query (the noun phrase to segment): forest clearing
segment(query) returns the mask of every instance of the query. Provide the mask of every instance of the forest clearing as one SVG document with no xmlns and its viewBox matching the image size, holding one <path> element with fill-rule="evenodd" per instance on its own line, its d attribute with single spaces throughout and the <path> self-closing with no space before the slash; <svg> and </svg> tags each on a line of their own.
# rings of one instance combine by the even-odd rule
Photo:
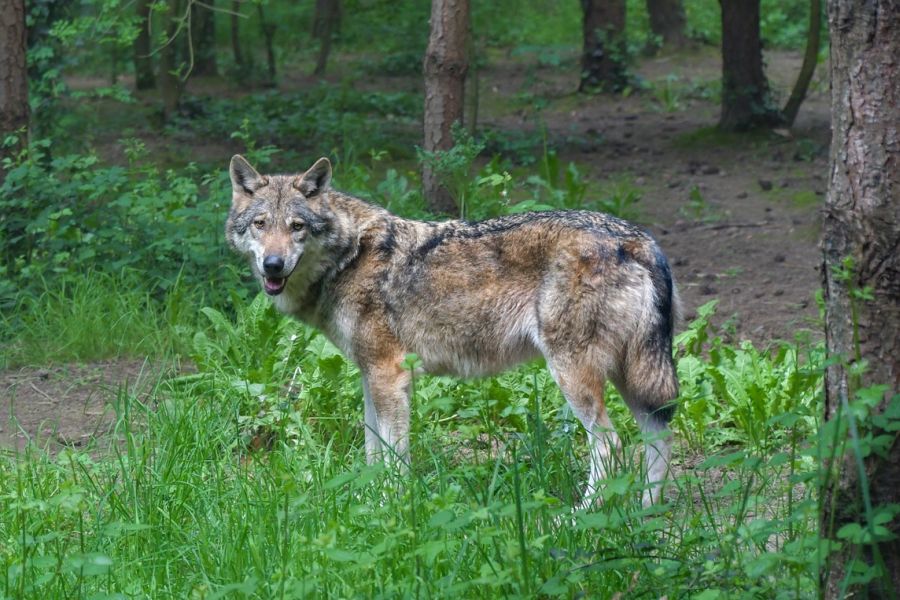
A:
<svg viewBox="0 0 900 600">
<path fill-rule="evenodd" d="M 900 202 L 900 73 L 900 15 L 894 3 L 880 0 L 878 11 L 848 0 L 772 2 L 587 0 L 579 2 L 316 0 L 312 1 L 85 0 L 1 0 L 0 138 L 0 598 L 564 597 L 569 598 L 895 598 L 900 587 L 900 397 L 897 387 Z M 554 210 L 596 210 L 645 228 L 666 255 L 684 307 L 672 347 L 679 385 L 667 481 L 658 502 L 646 504 L 645 435 L 611 382 L 602 395 L 621 442 L 593 501 L 586 497 L 591 441 L 542 358 L 489 378 L 420 374 L 423 356 L 408 354 L 396 365 L 410 381 L 409 463 L 367 461 L 364 371 L 317 328 L 280 314 L 243 259 L 225 244 L 236 154 L 265 174 L 302 173 L 323 156 L 333 165 L 333 187 L 408 219 L 473 221 Z"/>
</svg>

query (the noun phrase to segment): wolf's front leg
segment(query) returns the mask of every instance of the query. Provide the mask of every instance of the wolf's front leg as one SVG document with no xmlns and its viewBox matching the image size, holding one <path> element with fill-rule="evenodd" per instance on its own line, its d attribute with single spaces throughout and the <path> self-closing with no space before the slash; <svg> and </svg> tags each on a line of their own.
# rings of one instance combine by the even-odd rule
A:
<svg viewBox="0 0 900 600">
<path fill-rule="evenodd" d="M 367 461 L 371 464 L 381 460 L 397 465 L 402 469 L 406 469 L 409 463 L 410 375 L 397 361 L 375 365 L 370 365 L 363 369 L 363 386 L 365 406 L 366 446 Z"/>
</svg>

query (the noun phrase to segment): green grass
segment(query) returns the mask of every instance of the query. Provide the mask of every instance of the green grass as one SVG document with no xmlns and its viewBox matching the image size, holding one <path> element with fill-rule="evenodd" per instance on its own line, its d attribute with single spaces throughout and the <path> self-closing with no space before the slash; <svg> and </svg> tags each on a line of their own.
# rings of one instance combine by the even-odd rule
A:
<svg viewBox="0 0 900 600">
<path fill-rule="evenodd" d="M 749 148 L 767 147 L 770 142 L 779 139 L 772 132 L 761 130 L 737 133 L 723 131 L 715 126 L 701 128 L 678 136 L 675 141 L 676 146 L 686 149 L 692 149 L 703 148 L 707 149 L 726 146 L 732 147 Z"/>
<path fill-rule="evenodd" d="M 419 435 L 415 440 L 413 473 L 407 479 L 384 467 L 363 465 L 360 434 L 348 444 L 308 433 L 301 444 L 248 454 L 238 441 L 234 402 L 199 400 L 188 391 L 171 397 L 158 390 L 155 409 L 132 398 L 121 397 L 118 430 L 124 441 L 106 451 L 114 455 L 95 460 L 87 453 L 63 453 L 52 459 L 34 449 L 0 462 L 0 492 L 7 499 L 2 510 L 0 562 L 7 577 L 0 590 L 8 597 L 91 595 L 97 593 L 173 597 L 244 592 L 245 597 L 296 597 L 313 593 L 326 598 L 418 595 L 478 597 L 544 595 L 570 597 L 580 592 L 601 597 L 631 589 L 636 595 L 676 586 L 684 595 L 718 588 L 737 595 L 772 594 L 793 598 L 809 593 L 813 582 L 808 553 L 815 546 L 814 503 L 807 493 L 788 499 L 792 466 L 775 456 L 732 454 L 716 457 L 675 481 L 672 503 L 649 510 L 640 509 L 635 475 L 626 472 L 607 482 L 606 503 L 594 512 L 571 513 L 570 500 L 580 479 L 580 454 L 560 431 L 528 429 L 513 438 L 489 439 L 501 445 L 499 451 L 473 450 L 460 457 L 464 444 L 453 444 L 445 436 Z M 360 433 L 358 413 L 329 417 Z M 148 419 L 145 431 L 130 427 L 129 411 Z M 722 478 L 723 486 L 707 481 L 711 474 Z"/>
<path fill-rule="evenodd" d="M 795 206 L 803 208 L 808 208 L 823 203 L 824 199 L 817 194 L 812 190 L 799 190 L 801 191 L 796 191 L 791 194 L 791 201 Z"/>
<path fill-rule="evenodd" d="M 678 441 L 674 476 L 662 506 L 642 509 L 639 440 L 623 404 L 611 393 L 611 413 L 625 442 L 619 469 L 606 483 L 602 507 L 573 513 L 587 470 L 584 437 L 542 364 L 531 364 L 497 378 L 464 382 L 446 378 L 415 379 L 411 474 L 365 464 L 359 382 L 355 369 L 316 333 L 276 316 L 265 299 L 259 299 L 232 318 L 207 310 L 212 325 L 195 336 L 192 352 L 200 373 L 158 383 L 151 395 L 137 398 L 123 390 L 114 403 L 117 416 L 114 436 L 87 448 L 50 453 L 34 446 L 0 456 L 0 597 L 175 597 L 179 598 L 382 597 L 609 597 L 617 591 L 634 598 L 668 591 L 672 597 L 807 597 L 815 591 L 817 557 L 815 463 L 805 439 L 814 425 L 813 411 L 819 388 L 818 359 L 803 360 L 797 347 L 768 352 L 726 346 L 709 332 L 710 305 L 681 337 L 682 407 L 674 424 Z M 248 450 L 260 438 L 266 450 Z"/>
<path fill-rule="evenodd" d="M 82 361 L 123 356 L 157 356 L 175 350 L 177 339 L 176 328 L 187 326 L 193 317 L 190 306 L 191 294 L 199 299 L 199 294 L 187 291 L 181 281 L 177 282 L 167 290 L 147 291 L 147 284 L 136 273 L 126 272 L 116 275 L 93 271 L 77 276 L 70 275 L 43 282 L 37 294 L 21 293 L 12 299 L 12 309 L 0 319 L 0 332 L 7 341 L 0 352 L 0 367 Z M 165 301 L 157 300 L 156 296 L 165 296 Z"/>
</svg>

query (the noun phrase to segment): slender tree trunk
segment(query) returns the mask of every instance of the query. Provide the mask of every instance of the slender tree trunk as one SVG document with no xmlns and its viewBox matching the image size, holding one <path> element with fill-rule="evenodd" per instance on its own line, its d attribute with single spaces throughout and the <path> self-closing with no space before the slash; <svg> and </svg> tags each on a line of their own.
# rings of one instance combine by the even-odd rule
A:
<svg viewBox="0 0 900 600">
<path fill-rule="evenodd" d="M 682 0 L 647 0 L 647 9 L 649 17 L 650 29 L 661 41 L 663 47 L 673 49 L 684 47 L 687 43 L 687 37 L 685 33 L 686 21 Z"/>
<path fill-rule="evenodd" d="M 177 40 L 179 19 L 183 18 L 183 0 L 169 0 L 169 8 L 166 17 L 168 23 L 166 29 L 166 44 L 160 51 L 158 82 L 160 93 L 163 103 L 164 118 L 168 119 L 173 115 L 179 104 L 183 87 L 183 83 L 179 74 L 178 53 L 179 40 Z"/>
<path fill-rule="evenodd" d="M 723 74 L 722 109 L 719 127 L 727 131 L 742 131 L 760 127 L 770 127 L 781 123 L 780 111 L 773 107 L 767 80 L 763 70 L 759 12 L 761 0 L 721 0 Z"/>
<path fill-rule="evenodd" d="M 0 143 L 5 136 L 27 129 L 29 114 L 26 51 L 27 39 L 24 0 L 0 0 Z M 2 164 L 3 158 L 14 155 L 27 141 L 23 134 L 19 139 L 17 146 L 5 148 L 0 144 L 0 183 L 6 177 Z"/>
<path fill-rule="evenodd" d="M 821 21 L 821 8 L 822 0 L 810 0 L 810 11 L 809 28 L 804 59 L 797 81 L 783 111 L 784 124 L 788 127 L 792 126 L 797 116 L 800 107 L 805 97 L 816 67 L 820 43 Z"/>
<path fill-rule="evenodd" d="M 135 89 L 140 90 L 153 89 L 156 85 L 153 63 L 150 33 L 151 4 L 153 0 L 138 0 L 136 8 L 139 29 L 133 45 L 135 80 Z"/>
<path fill-rule="evenodd" d="M 239 71 L 243 69 L 245 65 L 240 38 L 240 23 L 241 15 L 240 8 L 241 2 L 238 0 L 233 0 L 231 10 L 231 25 L 230 30 L 232 51 L 235 64 Z"/>
<path fill-rule="evenodd" d="M 583 91 L 596 88 L 617 92 L 625 88 L 628 82 L 626 65 L 627 53 L 625 32 L 626 18 L 626 0 L 581 0 L 583 19 L 583 50 L 581 64 L 581 79 L 579 91 Z"/>
<path fill-rule="evenodd" d="M 342 14 L 340 0 L 317 0 L 313 24 L 313 37 L 320 40 L 319 52 L 313 74 L 318 76 L 325 75 L 328 60 L 331 51 L 334 35 L 338 31 Z"/>
<path fill-rule="evenodd" d="M 194 62 L 191 74 L 199 76 L 215 76 L 218 72 L 216 52 L 215 21 L 215 0 L 204 0 L 203 4 L 192 2 L 191 7 L 191 41 L 193 45 Z"/>
<path fill-rule="evenodd" d="M 846 404 L 859 386 L 880 383 L 891 386 L 873 412 L 883 414 L 900 388 L 900 70 L 900 4 L 895 0 L 828 0 L 831 41 L 832 139 L 830 158 L 830 182 L 824 213 L 823 270 L 827 351 L 833 359 L 825 371 L 825 417 L 833 423 L 840 418 L 847 420 Z M 875 508 L 900 502 L 900 440 L 896 431 L 885 431 L 875 425 L 872 439 L 882 439 L 887 445 L 865 459 L 862 473 L 852 448 L 833 465 L 838 472 L 823 492 L 822 534 L 833 540 L 840 527 L 854 522 L 868 528 L 863 488 L 868 489 L 870 506 Z M 841 549 L 833 553 L 822 575 L 822 589 L 826 598 L 898 598 L 900 587 L 900 518 L 884 524 L 895 536 L 892 540 L 871 544 L 856 544 L 844 539 Z M 850 583 L 847 576 L 873 565 L 879 575 L 867 583 Z M 861 377 L 848 367 L 866 360 L 868 368 Z"/>
<path fill-rule="evenodd" d="M 258 4 L 257 6 L 261 32 L 263 36 L 266 48 L 267 66 L 267 85 L 274 86 L 276 74 L 276 67 L 274 45 L 274 37 L 277 27 L 275 23 L 267 22 L 262 4 Z"/>
<path fill-rule="evenodd" d="M 432 0 L 429 41 L 424 62 L 425 90 L 424 125 L 424 150 L 431 152 L 447 150 L 453 147 L 451 128 L 455 122 L 463 123 L 464 92 L 467 69 L 466 44 L 469 25 L 469 0 Z M 442 184 L 438 175 L 429 166 L 423 166 L 423 189 L 426 201 L 431 210 L 437 213 L 452 214 L 456 212 L 456 203 L 450 191 Z"/>
</svg>

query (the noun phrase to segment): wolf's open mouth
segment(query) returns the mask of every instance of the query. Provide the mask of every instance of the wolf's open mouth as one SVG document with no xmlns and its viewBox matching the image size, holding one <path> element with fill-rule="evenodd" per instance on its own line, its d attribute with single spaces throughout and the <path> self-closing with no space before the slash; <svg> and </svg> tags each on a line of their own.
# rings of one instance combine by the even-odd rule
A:
<svg viewBox="0 0 900 600">
<path fill-rule="evenodd" d="M 264 289 L 267 294 L 272 295 L 278 295 L 283 291 L 286 283 L 286 278 L 276 277 L 264 277 Z"/>
</svg>

